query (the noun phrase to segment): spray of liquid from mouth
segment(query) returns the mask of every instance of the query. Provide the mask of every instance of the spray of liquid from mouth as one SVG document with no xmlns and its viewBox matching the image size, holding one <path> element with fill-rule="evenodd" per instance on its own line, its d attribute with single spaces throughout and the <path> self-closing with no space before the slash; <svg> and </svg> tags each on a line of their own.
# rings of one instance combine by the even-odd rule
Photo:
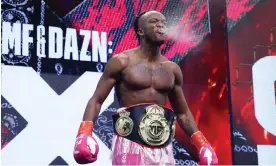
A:
<svg viewBox="0 0 276 166">
<path fill-rule="evenodd" d="M 190 42 L 194 39 L 195 35 L 195 32 L 191 29 L 187 28 L 187 25 L 182 23 L 183 24 L 173 24 L 167 25 L 167 27 L 164 32 L 166 33 L 167 39 L 167 40 L 171 40 L 178 41 L 180 43 L 186 43 Z"/>
</svg>

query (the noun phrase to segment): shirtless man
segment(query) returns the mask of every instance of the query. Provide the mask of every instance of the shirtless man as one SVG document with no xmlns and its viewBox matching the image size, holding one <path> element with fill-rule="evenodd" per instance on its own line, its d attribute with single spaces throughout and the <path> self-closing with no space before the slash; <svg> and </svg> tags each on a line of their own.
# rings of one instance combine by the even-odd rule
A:
<svg viewBox="0 0 276 166">
<path fill-rule="evenodd" d="M 103 103 L 113 87 L 115 86 L 116 93 L 121 107 L 113 117 L 114 136 L 112 148 L 112 165 L 174 165 L 174 159 L 171 142 L 175 131 L 175 120 L 177 120 L 181 127 L 190 138 L 192 143 L 196 146 L 201 164 L 218 164 L 218 160 L 214 151 L 202 133 L 198 129 L 194 119 L 187 105 L 182 89 L 182 84 L 183 78 L 181 70 L 177 64 L 171 62 L 160 53 L 160 47 L 165 41 L 166 21 L 164 15 L 156 11 L 146 11 L 135 18 L 134 29 L 139 38 L 140 46 L 130 50 L 125 51 L 112 57 L 108 62 L 94 94 L 88 103 L 77 135 L 77 139 L 74 152 L 74 159 L 80 164 L 92 163 L 96 161 L 99 148 L 97 143 L 92 135 L 93 127 L 93 123 L 96 119 Z M 174 111 L 164 107 L 167 96 Z"/>
</svg>

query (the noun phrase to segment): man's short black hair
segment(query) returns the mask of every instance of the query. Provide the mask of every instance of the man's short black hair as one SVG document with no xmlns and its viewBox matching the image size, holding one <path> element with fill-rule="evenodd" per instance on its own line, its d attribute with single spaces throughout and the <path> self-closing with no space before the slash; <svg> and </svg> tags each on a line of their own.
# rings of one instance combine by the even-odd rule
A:
<svg viewBox="0 0 276 166">
<path fill-rule="evenodd" d="M 134 22 L 134 30 L 137 35 L 138 35 L 139 25 L 139 21 L 142 16 L 148 12 L 151 11 L 150 9 L 149 11 L 145 11 L 136 16 Z"/>
</svg>

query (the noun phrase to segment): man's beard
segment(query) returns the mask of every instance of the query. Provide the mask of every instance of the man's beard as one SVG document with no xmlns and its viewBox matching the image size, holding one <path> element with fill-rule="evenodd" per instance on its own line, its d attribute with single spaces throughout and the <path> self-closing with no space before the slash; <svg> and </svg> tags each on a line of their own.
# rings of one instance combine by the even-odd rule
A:
<svg viewBox="0 0 276 166">
<path fill-rule="evenodd" d="M 164 44 L 165 42 L 165 40 L 152 40 L 151 38 L 147 37 L 146 38 L 147 42 L 151 44 L 152 45 L 156 46 L 160 46 Z"/>
<path fill-rule="evenodd" d="M 164 44 L 165 42 L 165 40 L 161 40 L 159 41 L 155 41 L 155 44 L 158 46 L 160 46 Z"/>
</svg>

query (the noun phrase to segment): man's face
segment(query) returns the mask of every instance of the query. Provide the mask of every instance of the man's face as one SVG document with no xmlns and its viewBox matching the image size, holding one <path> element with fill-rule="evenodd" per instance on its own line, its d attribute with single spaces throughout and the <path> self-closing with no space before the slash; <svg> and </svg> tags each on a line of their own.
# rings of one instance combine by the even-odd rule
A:
<svg viewBox="0 0 276 166">
<path fill-rule="evenodd" d="M 145 37 L 148 40 L 156 44 L 161 45 L 165 42 L 166 34 L 166 20 L 164 15 L 156 11 L 149 11 L 141 17 L 140 23 L 140 27 L 142 31 L 141 35 Z"/>
</svg>

